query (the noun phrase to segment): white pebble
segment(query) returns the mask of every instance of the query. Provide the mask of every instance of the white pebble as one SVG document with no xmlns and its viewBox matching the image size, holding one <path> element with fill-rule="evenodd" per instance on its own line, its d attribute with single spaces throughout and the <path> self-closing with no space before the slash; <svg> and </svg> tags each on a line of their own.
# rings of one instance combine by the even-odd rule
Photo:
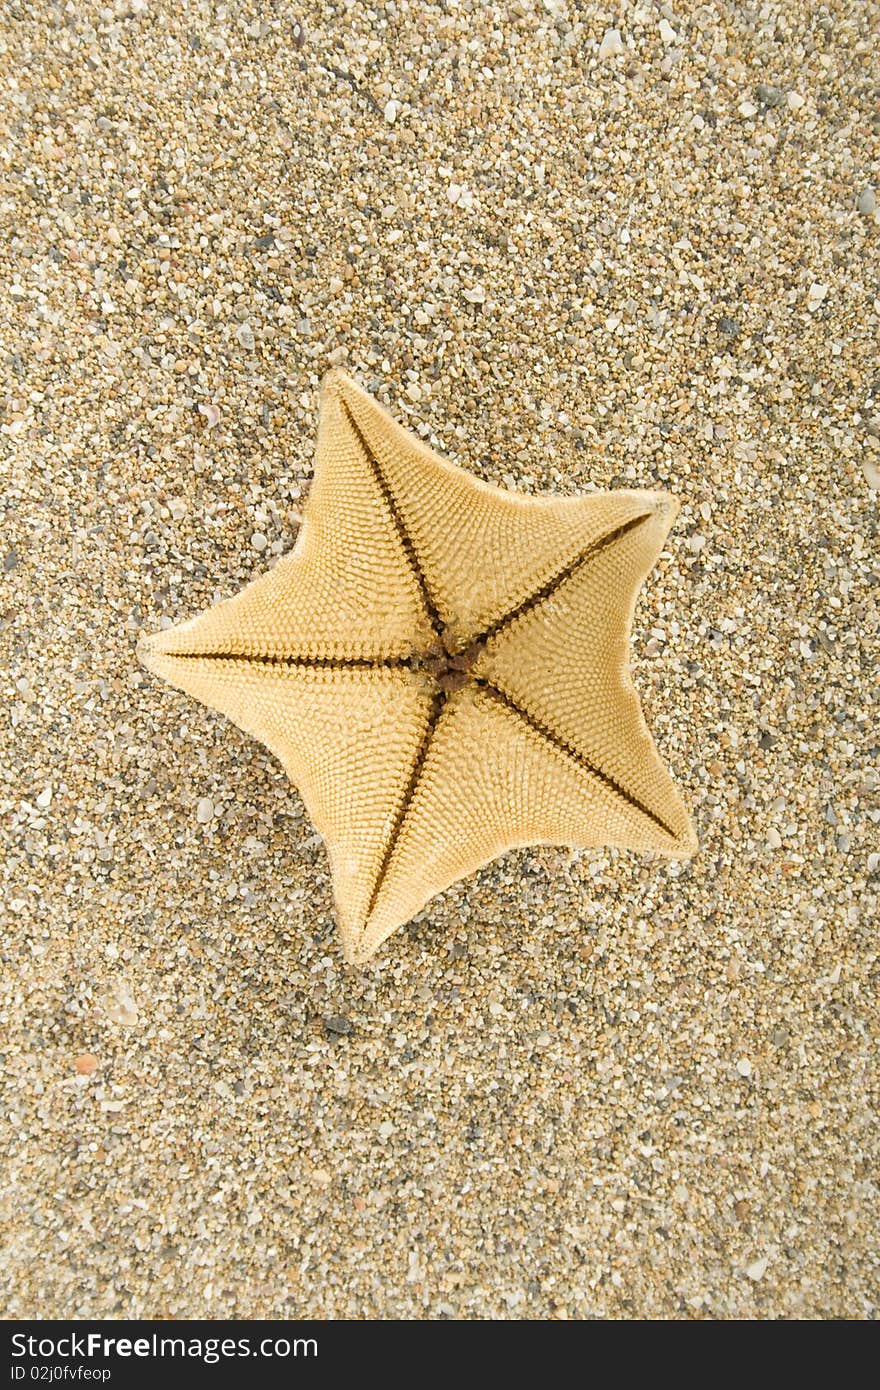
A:
<svg viewBox="0 0 880 1390">
<path fill-rule="evenodd" d="M 53 793 L 52 785 L 48 784 L 38 795 L 36 799 L 36 803 L 39 808 L 44 809 L 48 808 L 51 804 Z"/>
<path fill-rule="evenodd" d="M 769 847 L 773 849 L 779 849 L 782 845 L 782 840 L 778 831 L 775 827 L 771 827 L 767 830 L 766 837 L 766 842 Z"/>
<path fill-rule="evenodd" d="M 625 46 L 618 28 L 612 28 L 607 30 L 600 44 L 598 55 L 601 60 L 617 56 L 625 51 Z"/>
<path fill-rule="evenodd" d="M 203 415 L 206 421 L 207 428 L 212 428 L 216 426 L 220 419 L 220 412 L 216 404 L 210 403 L 203 403 L 198 406 L 199 413 Z"/>
<path fill-rule="evenodd" d="M 786 100 L 789 109 L 796 112 L 802 108 L 805 104 L 805 98 L 794 90 L 788 93 Z"/>
<path fill-rule="evenodd" d="M 197 805 L 196 816 L 198 823 L 202 824 L 206 824 L 211 821 L 214 815 L 214 807 L 212 799 L 208 797 L 204 797 L 199 800 Z"/>
<path fill-rule="evenodd" d="M 769 1263 L 768 1257 L 763 1257 L 750 1264 L 746 1269 L 746 1274 L 749 1279 L 756 1282 L 763 1278 Z"/>
<path fill-rule="evenodd" d="M 753 118 L 757 113 L 758 108 L 751 101 L 743 101 L 738 108 L 740 114 L 745 118 Z"/>
<path fill-rule="evenodd" d="M 866 480 L 869 490 L 874 491 L 880 491 L 880 467 L 870 459 L 864 457 L 861 461 L 862 470 Z"/>
<path fill-rule="evenodd" d="M 747 1078 L 751 1076 L 752 1072 L 752 1065 L 750 1059 L 743 1057 L 736 1062 L 736 1069 L 740 1076 Z"/>
<path fill-rule="evenodd" d="M 863 215 L 871 215 L 876 211 L 877 203 L 875 190 L 872 185 L 866 185 L 861 191 L 858 196 L 857 203 L 857 211 Z"/>
<path fill-rule="evenodd" d="M 416 403 L 422 401 L 422 390 L 418 382 L 411 381 L 406 384 L 406 394 L 410 400 Z"/>
<path fill-rule="evenodd" d="M 252 351 L 255 346 L 255 341 L 253 332 L 251 326 L 246 322 L 240 324 L 236 332 L 236 336 L 239 343 L 245 350 Z"/>
<path fill-rule="evenodd" d="M 394 99 L 390 99 L 386 104 L 384 110 L 384 118 L 389 125 L 393 125 L 397 117 L 399 110 L 398 104 Z"/>
<path fill-rule="evenodd" d="M 120 984 L 114 990 L 112 994 L 105 1002 L 105 1011 L 110 1021 L 125 1027 L 133 1027 L 138 1021 L 138 1008 L 128 985 Z"/>
<path fill-rule="evenodd" d="M 464 291 L 464 297 L 466 301 L 472 304 L 484 304 L 486 297 L 485 290 L 482 285 L 477 284 L 471 288 Z"/>
<path fill-rule="evenodd" d="M 814 312 L 824 301 L 828 293 L 828 286 L 820 282 L 813 282 L 810 286 L 808 293 L 807 307 L 810 312 Z"/>
<path fill-rule="evenodd" d="M 264 533 L 255 530 L 251 537 L 251 544 L 256 551 L 261 552 L 265 550 L 268 544 L 268 540 Z"/>
<path fill-rule="evenodd" d="M 676 31 L 666 18 L 661 18 L 658 28 L 661 40 L 666 46 L 670 45 L 676 41 L 678 36 Z"/>
</svg>

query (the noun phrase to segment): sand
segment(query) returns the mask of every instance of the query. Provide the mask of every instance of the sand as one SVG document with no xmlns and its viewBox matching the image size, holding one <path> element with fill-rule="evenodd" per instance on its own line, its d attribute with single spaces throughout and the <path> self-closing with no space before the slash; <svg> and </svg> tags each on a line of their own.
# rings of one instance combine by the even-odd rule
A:
<svg viewBox="0 0 880 1390">
<path fill-rule="evenodd" d="M 43 1317 L 865 1318 L 877 1313 L 876 929 L 880 795 L 876 741 L 880 407 L 876 402 L 878 223 L 877 6 L 507 3 L 252 5 L 126 0 L 106 5 L 20 2 L 0 19 L 0 376 L 3 914 L 0 1312 Z M 702 850 L 687 866 L 624 852 L 516 851 L 445 893 L 361 971 L 344 966 L 334 925 L 327 860 L 296 793 L 264 749 L 137 666 L 136 637 L 231 593 L 292 545 L 311 466 L 319 379 L 339 362 L 436 447 L 480 477 L 528 493 L 662 486 L 682 499 L 682 513 L 637 609 L 632 672 L 660 747 L 694 814 Z"/>
</svg>

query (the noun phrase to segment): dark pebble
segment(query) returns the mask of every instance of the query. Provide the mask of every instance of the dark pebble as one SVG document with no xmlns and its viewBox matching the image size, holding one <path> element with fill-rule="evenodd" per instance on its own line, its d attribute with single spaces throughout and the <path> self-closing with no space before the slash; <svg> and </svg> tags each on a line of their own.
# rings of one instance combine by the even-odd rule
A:
<svg viewBox="0 0 880 1390">
<path fill-rule="evenodd" d="M 784 105 L 787 100 L 787 93 L 783 89 L 767 84 L 759 84 L 755 93 L 757 100 L 767 108 L 772 108 Z"/>
<path fill-rule="evenodd" d="M 350 1035 L 353 1031 L 353 1024 L 349 1019 L 341 1015 L 334 1015 L 324 1019 L 324 1026 L 327 1033 L 333 1035 Z"/>
<path fill-rule="evenodd" d="M 11 550 L 6 553 L 3 562 L 4 571 L 9 572 L 13 571 L 18 566 L 18 556 L 16 550 Z"/>
</svg>

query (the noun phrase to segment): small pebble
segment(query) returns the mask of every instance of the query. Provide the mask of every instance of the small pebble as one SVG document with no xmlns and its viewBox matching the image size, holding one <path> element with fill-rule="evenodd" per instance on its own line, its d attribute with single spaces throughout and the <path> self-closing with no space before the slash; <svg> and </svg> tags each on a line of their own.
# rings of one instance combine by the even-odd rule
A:
<svg viewBox="0 0 880 1390">
<path fill-rule="evenodd" d="M 4 572 L 11 572 L 16 568 L 19 562 L 16 550 L 10 550 L 5 553 L 3 564 Z"/>
<path fill-rule="evenodd" d="M 601 60 L 615 57 L 625 52 L 625 45 L 618 29 L 613 28 L 607 30 L 603 37 L 599 47 L 598 55 Z"/>
<path fill-rule="evenodd" d="M 782 839 L 780 834 L 775 827 L 770 827 L 766 833 L 766 842 L 769 847 L 773 849 L 779 849 L 782 845 Z"/>
<path fill-rule="evenodd" d="M 754 1282 L 761 1280 L 764 1276 L 769 1265 L 769 1257 L 763 1257 L 751 1263 L 746 1269 L 745 1272 L 748 1278 Z"/>
<path fill-rule="evenodd" d="M 198 823 L 202 824 L 206 824 L 210 822 L 214 815 L 214 805 L 212 799 L 208 797 L 204 797 L 199 799 L 196 810 L 196 818 Z"/>
<path fill-rule="evenodd" d="M 778 107 L 787 104 L 787 92 L 781 88 L 762 83 L 757 86 L 755 95 L 760 103 L 769 108 Z"/>
<path fill-rule="evenodd" d="M 84 1053 L 77 1056 L 74 1060 L 74 1067 L 77 1073 L 81 1075 L 92 1075 L 98 1066 L 98 1060 L 92 1053 Z"/>
<path fill-rule="evenodd" d="M 857 211 L 861 214 L 866 216 L 871 215 L 875 212 L 877 206 L 876 195 L 874 187 L 869 184 L 864 187 L 860 192 L 857 199 Z"/>
<path fill-rule="evenodd" d="M 751 1061 L 747 1058 L 743 1057 L 738 1060 L 736 1064 L 736 1069 L 740 1076 L 747 1078 L 751 1076 L 752 1072 L 752 1066 Z"/>
<path fill-rule="evenodd" d="M 257 531 L 251 535 L 251 546 L 258 552 L 263 552 L 267 547 L 268 543 L 268 539 L 264 533 Z"/>
<path fill-rule="evenodd" d="M 199 403 L 198 409 L 199 413 L 205 418 L 207 428 L 212 428 L 216 426 L 220 419 L 220 410 L 214 403 Z"/>
<path fill-rule="evenodd" d="M 386 104 L 383 112 L 385 121 L 390 125 L 394 124 L 397 118 L 399 111 L 398 103 L 394 99 L 390 99 Z"/>
<path fill-rule="evenodd" d="M 827 285 L 819 282 L 813 282 L 809 288 L 807 300 L 807 307 L 810 312 L 817 310 L 827 297 L 828 291 Z"/>
<path fill-rule="evenodd" d="M 674 28 L 665 17 L 660 20 L 658 28 L 660 36 L 663 43 L 668 46 L 676 42 L 678 35 Z"/>
<path fill-rule="evenodd" d="M 329 1034 L 345 1036 L 350 1035 L 353 1031 L 353 1025 L 350 1019 L 342 1015 L 331 1015 L 324 1020 L 325 1029 Z"/>
<path fill-rule="evenodd" d="M 40 792 L 36 798 L 36 804 L 39 808 L 44 809 L 48 808 L 51 804 L 53 795 L 53 789 L 51 784 L 47 784 L 45 788 Z"/>
<path fill-rule="evenodd" d="M 125 1027 L 131 1027 L 138 1023 L 138 1010 L 131 991 L 124 985 L 118 986 L 110 998 L 106 1001 L 105 1008 L 107 1016 L 112 1022 Z"/>
<path fill-rule="evenodd" d="M 248 322 L 241 323 L 236 331 L 236 337 L 239 344 L 247 351 L 253 351 L 255 347 L 255 340 L 253 330 Z"/>
</svg>

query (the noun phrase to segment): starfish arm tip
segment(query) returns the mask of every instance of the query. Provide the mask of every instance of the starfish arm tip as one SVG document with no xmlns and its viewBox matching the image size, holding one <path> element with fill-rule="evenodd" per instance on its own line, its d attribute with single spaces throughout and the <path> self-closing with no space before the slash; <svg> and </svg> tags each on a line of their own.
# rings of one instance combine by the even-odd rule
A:
<svg viewBox="0 0 880 1390">
<path fill-rule="evenodd" d="M 372 942 L 367 939 L 365 928 L 353 933 L 342 933 L 342 951 L 345 964 L 350 967 L 357 968 L 365 966 L 375 954 L 381 942 Z"/>
<path fill-rule="evenodd" d="M 323 376 L 321 382 L 321 396 L 327 396 L 333 394 L 341 394 L 345 387 L 349 385 L 351 379 L 345 371 L 338 367 L 331 367 Z"/>
<path fill-rule="evenodd" d="M 671 527 L 681 508 L 681 502 L 675 495 L 665 491 L 655 491 L 651 495 L 655 515 L 666 524 L 667 530 Z"/>
<path fill-rule="evenodd" d="M 161 632 L 140 635 L 135 650 L 135 655 L 140 663 L 149 670 L 153 669 L 158 650 L 158 640 L 161 636 Z"/>
<path fill-rule="evenodd" d="M 670 852 L 670 857 L 682 860 L 690 859 L 699 852 L 699 842 L 693 824 L 688 822 L 687 827 L 680 833 L 676 837 L 674 848 Z"/>
</svg>

